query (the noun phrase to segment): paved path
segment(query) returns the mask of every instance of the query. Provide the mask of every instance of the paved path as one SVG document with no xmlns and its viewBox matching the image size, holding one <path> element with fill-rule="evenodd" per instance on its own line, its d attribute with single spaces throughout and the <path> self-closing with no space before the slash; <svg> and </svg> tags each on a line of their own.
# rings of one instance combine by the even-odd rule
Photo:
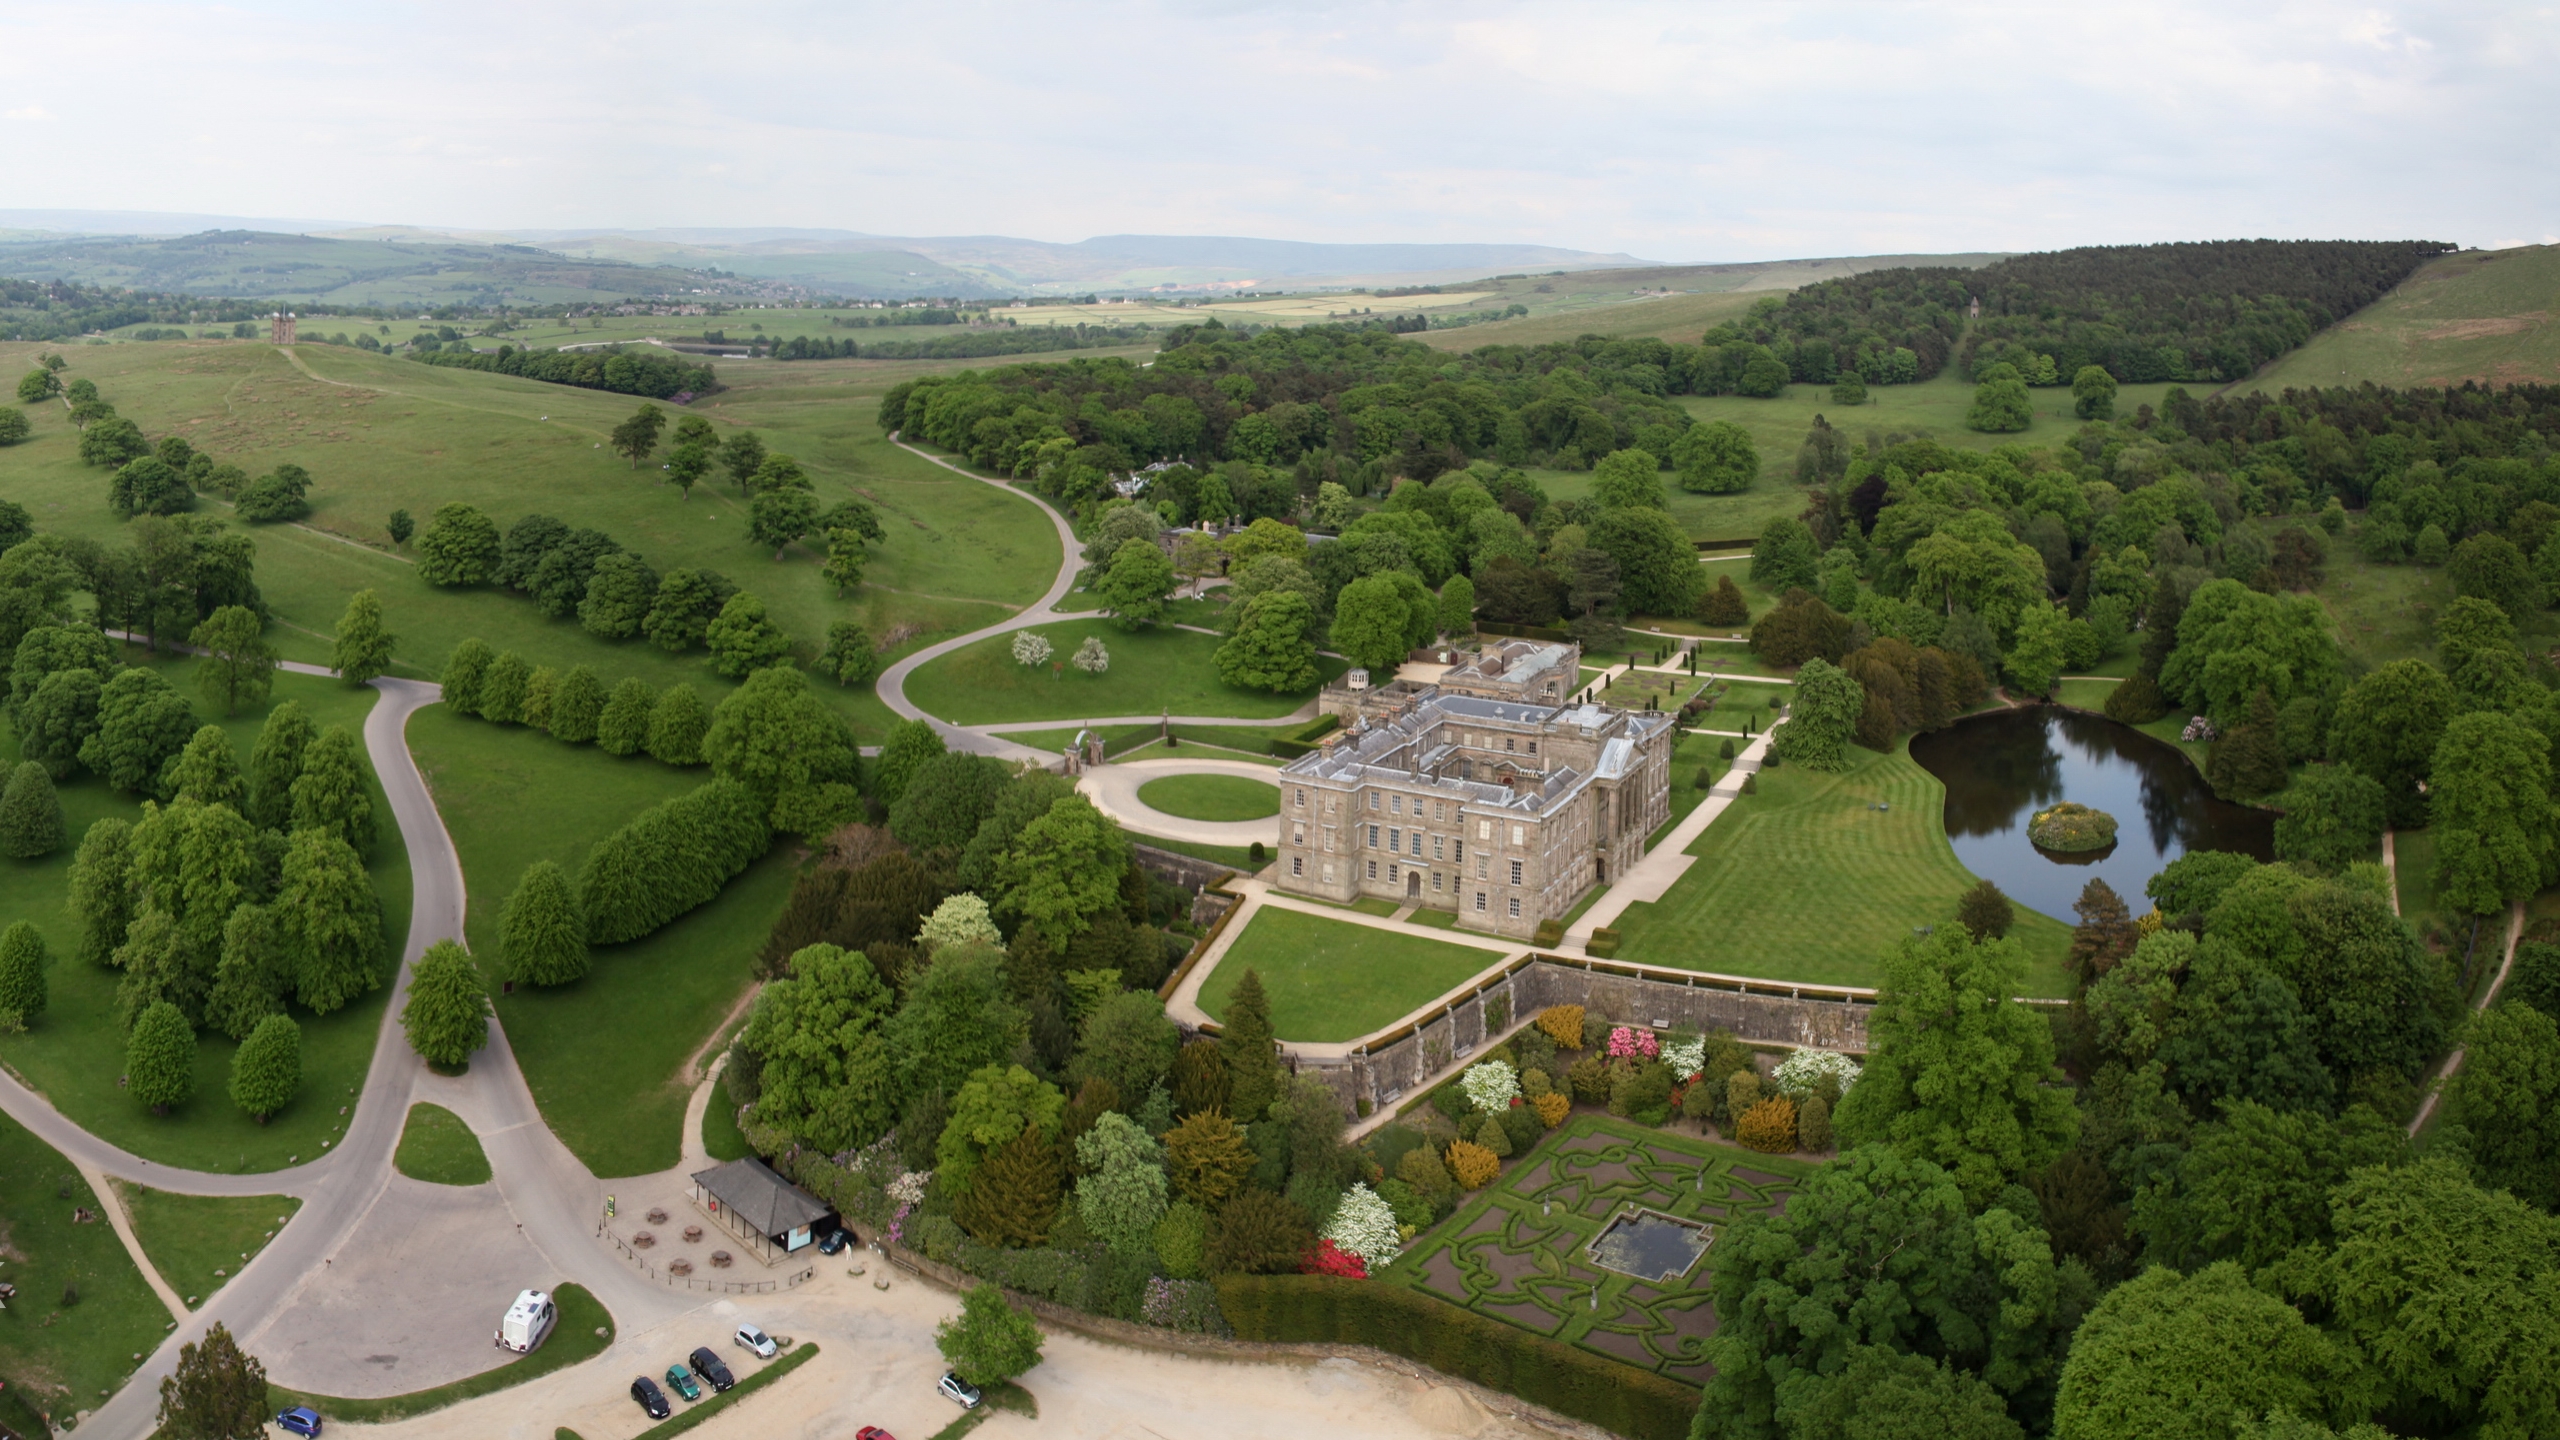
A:
<svg viewBox="0 0 2560 1440">
<path fill-rule="evenodd" d="M 1079 790 L 1093 800 L 1097 808 L 1132 830 L 1156 836 L 1195 843 L 1243 847 L 1258 841 L 1276 847 L 1280 831 L 1279 816 L 1243 822 L 1219 822 L 1190 819 L 1154 809 L 1138 797 L 1141 787 L 1153 780 L 1180 775 L 1224 775 L 1275 784 L 1276 776 L 1272 766 L 1240 760 L 1165 758 L 1089 767 L 1076 783 Z"/>
<path fill-rule="evenodd" d="M 1708 796 L 1652 848 L 1570 927 L 1561 950 L 1580 955 L 1595 929 L 1613 924 L 1631 904 L 1657 902 L 1697 860 L 1687 852 L 1708 827 L 1731 806 L 1745 780 L 1759 770 L 1771 738 L 1765 733 L 1743 747 L 1729 772 L 1709 791 Z"/>
</svg>

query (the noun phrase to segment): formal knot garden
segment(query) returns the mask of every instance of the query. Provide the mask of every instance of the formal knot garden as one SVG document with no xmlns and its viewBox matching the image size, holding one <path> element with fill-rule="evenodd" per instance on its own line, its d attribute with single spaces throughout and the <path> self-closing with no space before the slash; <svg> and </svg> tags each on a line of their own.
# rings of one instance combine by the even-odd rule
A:
<svg viewBox="0 0 2560 1440">
<path fill-rule="evenodd" d="M 1746 1215 L 1782 1213 L 1803 1163 L 1744 1151 L 1606 1116 L 1585 1114 L 1567 1122 L 1499 1180 L 1377 1275 L 1380 1280 L 1695 1386 L 1711 1376 L 1704 1349 L 1717 1324 L 1706 1282 L 1706 1255 L 1725 1223 Z"/>
</svg>

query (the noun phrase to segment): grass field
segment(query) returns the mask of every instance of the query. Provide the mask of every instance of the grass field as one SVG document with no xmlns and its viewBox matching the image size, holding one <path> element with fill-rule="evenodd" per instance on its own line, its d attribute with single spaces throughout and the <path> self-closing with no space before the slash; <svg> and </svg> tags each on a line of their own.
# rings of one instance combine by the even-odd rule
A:
<svg viewBox="0 0 2560 1440">
<path fill-rule="evenodd" d="M 1739 797 L 1688 851 L 1699 859 L 1657 903 L 1632 905 L 1616 924 L 1623 938 L 1617 958 L 1649 964 L 1806 983 L 1875 986 L 1881 975 L 1881 958 L 1920 926 L 1951 923 L 1957 901 L 1976 879 L 1957 861 L 1942 829 L 1943 787 L 1899 747 L 1887 756 L 1853 747 L 1851 769 L 1832 776 L 1792 766 L 1759 774 L 1756 794 Z M 2021 909 L 2012 936 L 2024 944 L 2030 961 L 2025 993 L 2041 996 L 2065 994 L 2061 960 L 2070 932 L 2061 923 Z"/>
<path fill-rule="evenodd" d="M 1276 815 L 1279 810 L 1279 790 L 1271 784 L 1239 777 L 1214 775 L 1176 775 L 1150 781 L 1139 788 L 1139 801 L 1165 813 L 1196 820 L 1216 822 L 1250 821 Z"/>
<path fill-rule="evenodd" d="M 67 908 L 67 872 L 80 835 L 98 817 L 139 815 L 139 801 L 84 775 L 59 789 L 72 841 L 54 855 L 33 861 L 0 861 L 0 924 L 26 918 L 39 928 L 52 954 L 47 1012 L 26 1033 L 0 1037 L 0 1060 L 86 1130 L 148 1159 L 181 1167 L 239 1173 L 280 1169 L 297 1159 L 314 1159 L 348 1124 L 339 1107 L 351 1105 L 371 1058 L 392 971 L 407 935 L 412 889 L 406 852 L 377 780 L 372 786 L 379 835 L 368 871 L 383 911 L 383 986 L 327 1017 L 294 1011 L 302 1032 L 303 1087 L 296 1099 L 262 1127 L 231 1103 L 226 1092 L 235 1042 L 211 1030 L 199 1036 L 194 1097 L 164 1117 L 155 1117 L 119 1089 L 126 1040 L 114 1014 L 118 972 L 77 962 L 78 924 Z M 316 724 L 360 727 L 378 692 L 325 679 L 279 673 L 271 703 L 298 700 Z M 206 717 L 223 725 L 245 763 L 266 710 L 246 708 L 235 718 Z M 196 661 L 167 662 L 170 680 L 192 698 Z M 11 765 L 20 758 L 14 736 L 0 750 Z"/>
<path fill-rule="evenodd" d="M 877 394 L 916 367 L 857 363 L 740 368 L 730 388 L 693 406 L 725 431 L 742 426 L 804 463 L 825 502 L 858 494 L 874 503 L 887 530 L 861 588 L 841 601 L 818 573 L 818 555 L 796 547 L 781 564 L 747 539 L 744 504 L 724 477 L 706 481 L 689 500 L 600 446 L 636 399 L 496 375 L 444 369 L 333 347 L 300 346 L 291 357 L 263 344 L 188 342 L 72 348 L 70 377 L 87 378 L 154 439 L 174 433 L 255 475 L 289 459 L 312 472 L 314 513 L 304 526 L 256 526 L 259 582 L 279 621 L 270 638 L 289 659 L 325 660 L 328 636 L 351 591 L 381 589 L 401 640 L 397 673 L 431 675 L 457 641 L 475 635 L 557 667 L 589 662 L 609 680 L 635 674 L 660 687 L 685 678 L 725 694 L 700 652 L 675 657 L 643 641 L 602 642 L 569 620 L 545 620 L 524 597 L 496 590 L 447 591 L 423 584 L 406 558 L 389 553 L 384 517 L 406 507 L 422 527 L 438 505 L 455 499 L 481 505 L 503 527 L 531 510 L 604 531 L 662 572 L 680 565 L 712 566 L 764 599 L 807 659 L 833 620 L 854 619 L 906 649 L 1001 618 L 1041 594 L 1059 562 L 1056 534 L 1036 503 L 951 472 L 889 444 L 872 420 Z M 106 474 L 76 461 L 76 434 L 60 406 L 35 406 L 33 439 L 0 452 L 0 486 L 54 532 L 118 544 L 123 528 L 105 508 Z M 826 690 L 871 740 L 892 720 L 868 691 Z M 0 371 L 23 371 L 41 347 L 0 344 Z"/>
<path fill-rule="evenodd" d="M 1013 660 L 1013 634 L 994 635 L 923 665 L 906 682 L 908 700 L 941 719 L 961 725 L 1170 714 L 1260 719 L 1284 716 L 1304 705 L 1315 692 L 1280 696 L 1231 688 L 1219 680 L 1212 658 L 1221 643 L 1219 637 L 1160 626 L 1129 633 L 1099 618 L 1030 627 L 1053 644 L 1054 664 L 1034 670 Z M 1110 669 L 1095 677 L 1064 664 L 1087 636 L 1100 636 L 1110 656 Z M 1319 658 L 1320 677 L 1328 681 L 1347 668 L 1344 661 Z"/>
<path fill-rule="evenodd" d="M 105 1220 L 74 1223 L 74 1208 L 102 1215 L 106 1199 L 93 1193 L 67 1160 L 13 1120 L 0 1115 L 0 1176 L 6 1176 L 8 1200 L 0 1234 L 7 1252 L 0 1273 L 20 1290 L 0 1322 L 0 1380 L 35 1409 L 61 1415 L 95 1406 L 137 1367 L 130 1354 L 154 1350 L 167 1332 L 170 1316 Z"/>
<path fill-rule="evenodd" d="M 2560 246 L 2546 245 L 2448 255 L 2426 265 L 2389 294 L 2233 388 L 2280 394 L 2284 389 L 2357 384 L 2446 386 L 2472 379 L 2498 385 L 2560 379 L 2560 330 L 2552 315 L 2555 292 L 2560 292 Z"/>
<path fill-rule="evenodd" d="M 1247 968 L 1258 972 L 1270 998 L 1274 1029 L 1280 1039 L 1320 1043 L 1344 1042 L 1383 1028 L 1500 961 L 1498 952 L 1267 907 L 1257 912 L 1203 985 L 1199 1004 L 1211 1016 L 1222 1016 L 1228 998 Z"/>
<path fill-rule="evenodd" d="M 443 1107 L 416 1102 L 409 1110 L 394 1158 L 396 1170 L 412 1179 L 441 1185 L 470 1186 L 488 1182 L 494 1174 L 478 1138 L 461 1118 Z"/>
<path fill-rule="evenodd" d="M 585 1288 L 572 1283 L 562 1283 L 551 1291 L 560 1314 L 552 1335 L 528 1355 L 499 1351 L 506 1358 L 496 1367 L 447 1385 L 402 1395 L 367 1399 L 338 1398 L 297 1392 L 270 1385 L 268 1403 L 271 1411 L 298 1404 L 312 1407 L 329 1423 L 380 1424 L 416 1416 L 524 1383 L 594 1357 L 612 1346 L 615 1327 L 610 1314 Z"/>
<path fill-rule="evenodd" d="M 162 1279 L 184 1296 L 190 1309 L 197 1308 L 273 1239 L 303 1203 L 291 1196 L 218 1197 L 180 1195 L 119 1181 L 115 1183 L 138 1240 Z"/>
<path fill-rule="evenodd" d="M 2352 547 L 2352 531 L 2346 540 L 2332 541 L 2322 583 L 2315 592 L 2337 623 L 2341 643 L 2353 663 L 2368 667 L 2408 658 L 2436 660 L 2435 622 L 2457 597 L 2443 568 L 2412 564 L 2380 565 L 2365 561 Z M 2528 654 L 2541 654 L 2560 645 L 2560 613 L 2537 608 L 2517 618 L 2518 642 Z"/>
<path fill-rule="evenodd" d="M 728 1094 L 724 1078 L 715 1082 L 702 1122 L 701 1135 L 703 1146 L 712 1159 L 723 1162 L 744 1158 L 750 1153 L 750 1147 L 736 1120 L 737 1103 Z"/>
<path fill-rule="evenodd" d="M 602 1177 L 649 1173 L 677 1163 L 690 1084 L 683 1064 L 716 1029 L 749 983 L 751 962 L 790 887 L 789 850 L 780 848 L 736 879 L 711 903 L 642 940 L 597 949 L 591 974 L 570 986 L 495 995 L 498 1015 L 546 1121 L 579 1158 Z M 521 728 L 492 726 L 433 706 L 413 717 L 407 734 L 460 856 L 469 894 L 467 926 L 473 949 L 497 992 L 497 915 L 525 867 L 549 858 L 575 873 L 591 845 L 655 803 L 707 783 L 707 770 L 678 770 L 644 758 L 617 759 L 591 746 L 568 746 Z"/>
</svg>

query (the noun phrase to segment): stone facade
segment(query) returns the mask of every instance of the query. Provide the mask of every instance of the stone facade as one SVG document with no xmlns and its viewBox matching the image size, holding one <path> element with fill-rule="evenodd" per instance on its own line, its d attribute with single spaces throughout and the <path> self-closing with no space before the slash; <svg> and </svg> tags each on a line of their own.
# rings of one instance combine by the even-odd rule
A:
<svg viewBox="0 0 2560 1440">
<path fill-rule="evenodd" d="M 1672 717 L 1590 704 L 1527 703 L 1521 695 L 1570 694 L 1580 655 L 1573 646 L 1519 646 L 1531 655 L 1480 657 L 1452 670 L 1476 693 L 1407 683 L 1342 695 L 1347 727 L 1281 771 L 1282 813 L 1276 885 L 1282 891 L 1345 904 L 1368 895 L 1453 912 L 1463 928 L 1527 941 L 1543 920 L 1564 915 L 1583 895 L 1641 860 L 1647 838 L 1667 820 Z"/>
</svg>

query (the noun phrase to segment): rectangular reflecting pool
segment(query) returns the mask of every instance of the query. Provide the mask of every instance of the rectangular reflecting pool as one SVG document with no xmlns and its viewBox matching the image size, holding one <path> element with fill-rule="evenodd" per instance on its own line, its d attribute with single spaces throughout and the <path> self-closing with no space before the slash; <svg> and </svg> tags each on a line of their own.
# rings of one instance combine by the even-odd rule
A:
<svg viewBox="0 0 2560 1440">
<path fill-rule="evenodd" d="M 1587 1248 L 1592 1261 L 1603 1268 L 1650 1281 L 1676 1281 L 1684 1278 L 1708 1249 L 1713 1237 L 1706 1225 L 1648 1209 L 1631 1209 L 1616 1215 Z"/>
</svg>

